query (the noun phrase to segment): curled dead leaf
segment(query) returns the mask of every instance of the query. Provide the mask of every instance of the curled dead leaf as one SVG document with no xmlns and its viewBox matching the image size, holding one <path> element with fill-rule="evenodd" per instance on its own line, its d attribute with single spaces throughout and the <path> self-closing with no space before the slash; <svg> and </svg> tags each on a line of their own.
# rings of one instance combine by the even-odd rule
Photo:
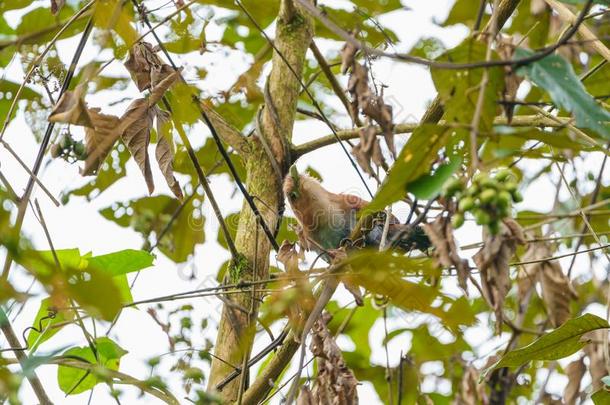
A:
<svg viewBox="0 0 610 405">
<path fill-rule="evenodd" d="M 75 88 L 75 91 L 66 91 L 61 97 L 55 105 L 48 119 L 49 122 L 60 123 L 66 123 L 74 125 L 93 127 L 88 111 L 86 103 L 83 98 L 84 86 L 80 85 Z"/>
<path fill-rule="evenodd" d="M 109 115 L 101 113 L 99 108 L 93 108 L 88 110 L 93 126 L 85 128 L 85 145 L 87 156 L 84 167 L 81 171 L 81 175 L 85 176 L 95 174 L 113 147 L 121 133 L 117 129 L 119 126 L 119 118 L 113 115 Z"/>
<path fill-rule="evenodd" d="M 77 86 L 76 90 L 64 93 L 54 108 L 49 117 L 49 122 L 66 123 L 85 127 L 85 148 L 87 156 L 85 160 L 85 164 L 81 172 L 83 176 L 95 174 L 120 135 L 120 130 L 119 119 L 115 116 L 101 113 L 99 108 L 88 108 L 82 96 L 84 90 L 84 86 Z"/>
<path fill-rule="evenodd" d="M 470 270 L 467 260 L 460 257 L 458 253 L 458 249 L 453 234 L 453 228 L 449 219 L 439 215 L 432 223 L 423 225 L 424 231 L 430 240 L 435 249 L 433 253 L 435 258 L 442 267 L 448 268 L 453 266 L 457 269 L 458 283 L 467 295 L 467 282 Z"/>
<path fill-rule="evenodd" d="M 142 91 L 148 89 L 153 85 L 152 76 L 153 69 L 156 70 L 155 76 L 156 81 L 160 81 L 162 78 L 157 75 L 163 70 L 164 64 L 157 54 L 154 48 L 150 43 L 141 41 L 133 45 L 130 49 L 127 61 L 124 64 L 139 90 Z M 168 65 L 166 65 L 172 70 Z"/>
<path fill-rule="evenodd" d="M 277 255 L 277 259 L 283 264 L 285 269 L 287 273 L 295 274 L 299 272 L 298 265 L 299 254 L 296 250 L 296 245 L 286 240 L 285 240 L 280 247 Z"/>
<path fill-rule="evenodd" d="M 604 334 L 609 332 L 601 330 L 596 330 L 585 335 L 583 338 L 592 342 L 584 347 L 584 351 L 589 360 L 589 372 L 593 389 L 592 391 L 595 392 L 603 388 L 605 384 L 602 382 L 602 378 L 609 374 L 610 374 L 610 370 L 608 370 L 604 356 L 604 350 L 603 346 Z"/>
<path fill-rule="evenodd" d="M 535 262 L 523 265 L 519 272 L 518 281 L 519 298 L 525 297 L 538 281 L 541 285 L 542 297 L 551 321 L 554 327 L 558 327 L 570 318 L 570 304 L 572 300 L 577 299 L 577 294 L 572 286 L 568 277 L 564 274 L 560 265 L 556 260 L 542 260 L 553 256 L 550 246 L 544 242 L 530 243 L 526 253 L 523 258 L 524 262 Z"/>
<path fill-rule="evenodd" d="M 148 152 L 148 148 L 150 141 L 150 132 L 154 118 L 154 113 L 149 107 L 147 99 L 137 99 L 132 102 L 123 116 L 121 117 L 122 137 L 123 141 L 139 167 L 145 179 L 150 194 L 154 191 L 154 185 Z"/>
<path fill-rule="evenodd" d="M 474 255 L 473 259 L 480 271 L 481 275 L 482 287 L 485 298 L 494 311 L 496 316 L 496 331 L 499 332 L 503 319 L 503 302 L 511 286 L 511 281 L 509 275 L 509 263 L 515 252 L 518 244 L 524 245 L 526 242 L 521 227 L 511 218 L 503 220 L 500 232 L 495 235 L 485 233 L 483 247 Z"/>
<path fill-rule="evenodd" d="M 318 358 L 318 373 L 316 377 L 316 382 L 313 389 L 310 394 L 313 399 L 315 404 L 328 405 L 349 405 L 358 404 L 357 381 L 353 373 L 347 366 L 342 356 L 341 351 L 329 330 L 327 325 L 331 318 L 328 313 L 324 313 L 314 324 L 311 331 L 312 337 L 310 345 L 310 349 L 313 355 Z"/>
<path fill-rule="evenodd" d="M 51 12 L 53 15 L 57 15 L 61 9 L 65 4 L 65 0 L 51 0 Z"/>
<path fill-rule="evenodd" d="M 392 107 L 384 102 L 383 93 L 383 88 L 379 95 L 374 95 L 370 88 L 368 78 L 368 70 L 363 64 L 353 63 L 352 70 L 348 83 L 347 89 L 353 99 L 350 105 L 350 113 L 354 122 L 356 122 L 360 111 L 370 119 L 376 122 L 382 129 L 385 141 L 393 157 L 397 156 L 394 142 L 393 124 L 392 122 L 393 118 Z"/>
<path fill-rule="evenodd" d="M 489 405 L 489 399 L 485 390 L 485 385 L 479 383 L 480 372 L 475 367 L 471 366 L 466 366 L 459 389 L 458 395 L 456 400 L 456 404 L 463 405 Z"/>
<path fill-rule="evenodd" d="M 341 50 L 341 73 L 344 74 L 355 64 L 355 56 L 359 48 L 351 42 L 346 42 Z"/>
<path fill-rule="evenodd" d="M 183 194 L 180 186 L 174 175 L 173 167 L 174 153 L 174 149 L 172 137 L 172 126 L 169 113 L 159 109 L 160 108 L 155 108 L 157 132 L 157 144 L 155 154 L 159 167 L 169 187 L 173 193 L 179 200 L 183 200 Z"/>
<path fill-rule="evenodd" d="M 581 358 L 570 363 L 565 369 L 565 373 L 568 378 L 568 383 L 565 388 L 563 396 L 565 405 L 575 405 L 580 395 L 580 389 L 581 381 L 586 371 L 586 367 L 582 358 Z"/>
</svg>

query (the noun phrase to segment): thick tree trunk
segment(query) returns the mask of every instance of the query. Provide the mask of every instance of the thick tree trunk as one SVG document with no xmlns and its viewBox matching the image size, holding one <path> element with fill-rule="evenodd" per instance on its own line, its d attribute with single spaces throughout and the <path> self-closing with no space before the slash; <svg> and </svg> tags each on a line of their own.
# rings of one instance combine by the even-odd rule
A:
<svg viewBox="0 0 610 405">
<path fill-rule="evenodd" d="M 269 97 L 274 106 L 265 106 L 262 117 L 261 131 L 280 166 L 284 168 L 290 158 L 285 152 L 290 142 L 300 88 L 300 83 L 286 63 L 287 61 L 295 73 L 301 76 L 307 50 L 313 35 L 312 21 L 288 0 L 284 0 L 281 5 L 274 43 L 286 61 L 274 51 L 268 90 Z M 217 384 L 234 370 L 230 365 L 241 366 L 245 357 L 249 357 L 252 346 L 258 310 L 258 300 L 252 298 L 252 294 L 246 293 L 226 297 L 215 346 L 215 356 L 223 361 L 214 358 L 208 383 L 208 391 L 215 392 Z M 279 220 L 277 211 L 281 197 L 281 183 L 260 140 L 254 136 L 241 152 L 246 162 L 247 176 L 246 184 L 269 228 L 273 230 Z M 242 280 L 263 279 L 268 278 L 269 257 L 271 246 L 261 228 L 257 226 L 257 219 L 244 201 L 241 213 L 235 242 L 239 252 L 245 259 L 243 263 L 233 264 L 228 271 L 231 282 Z M 228 402 L 237 400 L 240 387 L 240 378 L 236 378 L 216 394 Z"/>
</svg>

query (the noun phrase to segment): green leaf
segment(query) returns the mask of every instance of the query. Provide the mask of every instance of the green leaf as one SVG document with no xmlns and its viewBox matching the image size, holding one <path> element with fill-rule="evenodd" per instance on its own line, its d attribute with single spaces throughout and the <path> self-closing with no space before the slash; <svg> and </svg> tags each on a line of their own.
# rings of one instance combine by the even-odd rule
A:
<svg viewBox="0 0 610 405">
<path fill-rule="evenodd" d="M 478 102 L 480 85 L 484 74 L 484 69 L 458 70 L 437 69 L 431 68 L 431 74 L 435 85 L 443 102 L 445 111 L 444 116 L 447 121 L 470 125 Z M 505 72 L 500 68 L 496 67 L 488 69 L 488 80 L 481 112 L 480 127 L 482 131 L 491 131 L 493 127 L 493 121 L 499 110 L 499 98 L 504 86 L 503 76 Z M 468 39 L 456 47 L 446 52 L 437 59 L 438 61 L 464 63 L 485 60 L 487 48 L 484 42 Z"/>
<path fill-rule="evenodd" d="M 46 298 L 41 301 L 40 307 L 31 326 L 36 329 L 30 329 L 26 340 L 31 354 L 35 351 L 39 345 L 45 342 L 62 329 L 59 327 L 52 327 L 74 319 L 74 312 L 71 310 L 60 310 L 56 312 L 54 317 L 48 318 L 51 300 L 50 298 Z M 42 320 L 45 316 L 47 319 Z"/>
<path fill-rule="evenodd" d="M 576 126 L 593 130 L 606 139 L 610 140 L 610 113 L 597 103 L 593 97 L 588 93 L 569 63 L 557 55 L 551 55 L 542 59 L 519 68 L 517 72 L 520 76 L 525 76 L 536 85 L 547 91 L 555 104 L 559 107 L 573 113 L 576 119 Z M 529 57 L 535 53 L 518 47 L 515 53 L 516 58 Z"/>
<path fill-rule="evenodd" d="M 448 143 L 451 138 L 458 138 L 464 136 L 464 130 L 448 128 L 430 124 L 426 124 L 418 127 L 413 133 L 401 151 L 387 177 L 378 190 L 373 201 L 360 211 L 365 214 L 382 210 L 388 205 L 403 198 L 409 184 L 428 172 L 433 162 L 437 159 L 439 150 Z"/>
<path fill-rule="evenodd" d="M 336 333 L 340 326 L 344 324 L 343 334 L 348 336 L 352 340 L 362 356 L 369 360 L 372 353 L 369 340 L 369 333 L 378 318 L 382 315 L 382 311 L 373 307 L 371 299 L 367 297 L 363 306 L 352 312 L 351 308 L 344 308 L 340 309 L 336 302 L 332 301 L 326 309 L 334 315 L 328 326 L 331 332 Z M 349 316 L 349 322 L 345 323 Z"/>
<path fill-rule="evenodd" d="M 610 328 L 610 326 L 607 321 L 597 316 L 590 314 L 586 314 L 577 318 L 571 319 L 558 328 L 547 334 L 540 337 L 530 344 L 522 348 L 511 351 L 504 355 L 500 360 L 485 371 L 482 376 L 483 377 L 493 370 L 503 367 L 517 367 L 531 360 L 557 360 L 568 356 L 583 348 L 588 342 L 580 339 L 585 333 L 600 329 Z"/>
<path fill-rule="evenodd" d="M 128 249 L 99 256 L 95 256 L 88 259 L 89 265 L 103 271 L 107 274 L 113 276 L 122 275 L 147 268 L 153 265 L 154 256 L 148 252 L 140 250 Z"/>
<path fill-rule="evenodd" d="M 417 198 L 426 200 L 436 197 L 440 192 L 445 182 L 454 175 L 455 172 L 460 168 L 462 161 L 461 157 L 455 156 L 447 163 L 441 165 L 431 174 L 426 174 L 409 184 L 409 191 L 414 194 Z"/>
<path fill-rule="evenodd" d="M 0 100 L 0 120 L 4 120 L 7 115 L 14 98 L 15 97 L 20 86 L 20 84 L 4 79 L 0 79 Z M 26 86 L 22 90 L 20 96 L 20 100 L 40 101 L 41 99 L 40 94 L 39 94 Z M 13 117 L 15 116 L 15 112 L 13 112 Z"/>
<path fill-rule="evenodd" d="M 120 293 L 111 275 L 93 266 L 88 264 L 89 254 L 82 256 L 78 249 L 56 250 L 57 259 L 62 267 L 58 269 L 51 251 L 42 251 L 28 250 L 19 254 L 15 261 L 31 272 L 45 287 L 56 301 L 63 302 L 69 298 L 74 300 L 92 315 L 108 321 L 113 320 L 123 307 L 120 298 Z"/>
<path fill-rule="evenodd" d="M 591 397 L 591 399 L 595 405 L 606 405 L 610 403 L 610 392 L 606 391 L 605 389 L 601 389 L 593 394 Z"/>
<path fill-rule="evenodd" d="M 158 243 L 159 250 L 173 261 L 178 262 L 185 262 L 193 252 L 196 245 L 205 242 L 204 227 L 205 219 L 201 213 L 202 198 L 197 193 L 181 207 L 181 203 L 174 198 L 164 195 L 142 198 L 121 203 L 116 203 L 99 211 L 107 219 L 114 222 L 123 227 L 131 227 L 147 239 L 153 234 L 158 237 L 163 231 L 164 235 Z"/>
<path fill-rule="evenodd" d="M 94 340 L 94 344 L 97 352 L 97 360 L 96 356 L 89 346 L 77 347 L 67 350 L 62 356 L 74 356 L 88 361 L 92 364 L 97 364 L 107 369 L 118 371 L 121 357 L 127 352 L 116 343 L 107 337 L 102 337 Z M 61 390 L 67 395 L 75 395 L 89 390 L 102 381 L 93 373 L 77 368 L 59 365 L 57 375 L 58 384 Z"/>
</svg>

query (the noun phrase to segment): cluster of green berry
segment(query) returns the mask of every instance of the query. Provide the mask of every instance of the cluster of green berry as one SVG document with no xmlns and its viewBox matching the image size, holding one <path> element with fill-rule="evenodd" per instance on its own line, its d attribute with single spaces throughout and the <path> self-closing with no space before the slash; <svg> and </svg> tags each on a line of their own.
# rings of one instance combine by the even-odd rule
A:
<svg viewBox="0 0 610 405">
<path fill-rule="evenodd" d="M 81 160 L 85 160 L 87 156 L 85 145 L 81 141 L 77 141 L 72 138 L 69 133 L 63 133 L 59 138 L 57 142 L 51 145 L 50 152 L 52 157 L 55 158 L 60 157 L 67 161 L 74 160 L 74 161 Z"/>
<path fill-rule="evenodd" d="M 518 184 L 515 180 L 515 175 L 508 169 L 501 169 L 491 176 L 486 173 L 480 173 L 474 176 L 468 188 L 464 179 L 455 178 L 448 181 L 444 187 L 444 195 L 447 199 L 454 197 L 458 200 L 457 210 L 452 217 L 452 223 L 455 228 L 459 228 L 464 222 L 466 212 L 470 212 L 474 217 L 476 223 L 487 227 L 491 234 L 495 234 L 499 231 L 501 220 L 509 216 L 512 204 L 520 202 L 524 199 L 518 189 Z"/>
</svg>

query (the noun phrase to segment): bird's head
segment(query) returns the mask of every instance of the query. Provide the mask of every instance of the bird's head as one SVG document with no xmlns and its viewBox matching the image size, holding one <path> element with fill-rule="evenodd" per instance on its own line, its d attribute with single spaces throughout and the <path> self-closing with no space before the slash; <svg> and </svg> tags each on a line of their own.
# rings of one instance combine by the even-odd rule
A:
<svg viewBox="0 0 610 405">
<path fill-rule="evenodd" d="M 322 214 L 320 213 L 328 208 L 328 193 L 321 185 L 318 181 L 307 175 L 299 174 L 295 166 L 292 166 L 283 183 L 283 191 L 298 220 L 304 225 L 310 225 L 316 216 Z"/>
</svg>

